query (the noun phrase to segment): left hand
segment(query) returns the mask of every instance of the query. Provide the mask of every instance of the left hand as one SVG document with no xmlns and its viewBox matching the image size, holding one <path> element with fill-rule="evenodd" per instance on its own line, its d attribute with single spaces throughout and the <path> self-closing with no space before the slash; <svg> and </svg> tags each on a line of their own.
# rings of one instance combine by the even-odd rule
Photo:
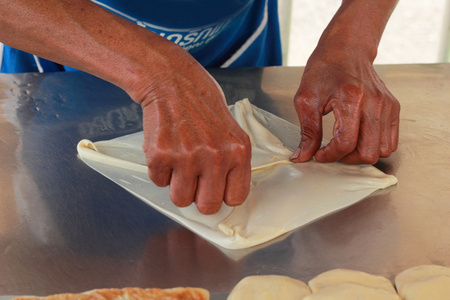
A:
<svg viewBox="0 0 450 300">
<path fill-rule="evenodd" d="M 304 72 L 301 83 L 294 100 L 301 126 L 301 141 L 298 149 L 291 158 L 295 162 L 304 162 L 310 160 L 314 155 L 317 162 L 331 162 L 340 161 L 347 164 L 375 164 L 380 157 L 389 157 L 398 147 L 400 105 L 396 98 L 391 94 L 375 71 L 371 61 L 360 57 L 351 49 L 341 49 L 339 53 L 318 47 L 309 60 Z M 327 114 L 333 110 L 335 118 L 333 137 L 327 145 L 321 148 L 322 134 L 322 116 Z"/>
</svg>

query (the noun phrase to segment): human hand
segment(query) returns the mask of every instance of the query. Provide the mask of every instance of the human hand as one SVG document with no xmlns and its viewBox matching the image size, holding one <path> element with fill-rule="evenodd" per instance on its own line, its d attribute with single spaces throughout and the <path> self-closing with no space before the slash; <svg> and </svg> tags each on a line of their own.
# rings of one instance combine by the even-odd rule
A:
<svg viewBox="0 0 450 300">
<path fill-rule="evenodd" d="M 300 86 L 294 98 L 295 107 L 298 114 L 301 126 L 301 141 L 299 147 L 292 157 L 293 162 L 304 162 L 310 160 L 314 155 L 317 162 L 331 162 L 340 161 L 347 164 L 375 164 L 380 157 L 389 157 L 398 147 L 400 105 L 396 98 L 391 94 L 375 71 L 371 61 L 359 57 L 349 49 L 348 53 L 356 55 L 343 56 L 318 48 L 310 58 L 304 72 Z M 321 148 L 322 134 L 322 116 L 327 114 L 333 111 L 335 118 L 333 137 L 327 145 Z"/>
<path fill-rule="evenodd" d="M 165 55 L 166 59 L 152 69 L 153 74 L 150 83 L 142 97 L 143 121 L 145 141 L 143 145 L 150 179 L 159 187 L 170 185 L 170 196 L 174 204 L 180 207 L 185 207 L 195 202 L 200 212 L 204 214 L 213 214 L 219 210 L 223 202 L 231 206 L 241 205 L 249 194 L 251 171 L 251 146 L 248 136 L 235 121 L 228 109 L 224 95 L 219 85 L 188 53 L 174 45 Z"/>
</svg>

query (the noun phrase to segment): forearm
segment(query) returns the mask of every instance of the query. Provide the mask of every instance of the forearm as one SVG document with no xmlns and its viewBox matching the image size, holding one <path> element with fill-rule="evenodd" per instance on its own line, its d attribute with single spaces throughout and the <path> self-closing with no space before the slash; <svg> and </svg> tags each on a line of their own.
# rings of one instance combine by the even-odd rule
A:
<svg viewBox="0 0 450 300">
<path fill-rule="evenodd" d="M 319 42 L 319 46 L 337 50 L 344 48 L 347 49 L 352 49 L 360 55 L 365 55 L 369 60 L 373 61 L 376 57 L 378 45 L 389 18 L 399 0 L 343 0 L 341 6 L 323 33 Z"/>
<path fill-rule="evenodd" d="M 143 145 L 150 179 L 158 186 L 169 186 L 170 196 L 174 204 L 184 207 L 195 203 L 202 213 L 209 214 L 217 212 L 223 203 L 233 206 L 242 204 L 249 192 L 251 173 L 251 145 L 248 137 L 235 121 L 226 105 L 225 97 L 219 85 L 199 63 L 182 48 L 152 32 L 107 11 L 87 0 L 47 0 L 43 1 L 27 0 L 0 0 L 0 40 L 8 45 L 87 72 L 104 79 L 122 88 L 137 102 L 142 104 L 143 114 L 144 141 Z"/>
<path fill-rule="evenodd" d="M 85 71 L 115 84 L 127 91 L 138 103 L 140 98 L 139 83 L 148 71 L 148 66 L 161 64 L 168 53 L 168 43 L 165 39 L 110 12 L 87 0 L 48 0 L 44 1 L 24 0 L 15 0 L 11 1 L 0 1 L 0 41 L 8 45 L 53 61 Z"/>
</svg>

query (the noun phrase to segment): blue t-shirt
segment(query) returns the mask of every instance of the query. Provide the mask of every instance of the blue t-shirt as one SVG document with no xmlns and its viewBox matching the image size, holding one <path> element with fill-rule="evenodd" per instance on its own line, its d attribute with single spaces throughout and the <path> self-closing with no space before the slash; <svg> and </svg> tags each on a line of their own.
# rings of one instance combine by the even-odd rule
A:
<svg viewBox="0 0 450 300">
<path fill-rule="evenodd" d="M 281 65 L 281 46 L 277 10 L 277 0 L 173 0 L 91 0 L 95 3 L 129 20 L 162 36 L 184 48 L 200 62 L 204 67 L 241 67 Z M 7 73 L 36 72 L 51 72 L 71 69 L 4 45 L 3 57 L 0 72 Z"/>
</svg>

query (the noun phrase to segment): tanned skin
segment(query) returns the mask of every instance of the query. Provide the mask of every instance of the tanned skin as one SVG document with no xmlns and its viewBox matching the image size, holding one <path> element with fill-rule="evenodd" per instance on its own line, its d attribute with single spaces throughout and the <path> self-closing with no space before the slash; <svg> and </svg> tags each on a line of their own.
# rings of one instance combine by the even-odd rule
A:
<svg viewBox="0 0 450 300">
<path fill-rule="evenodd" d="M 294 101 L 301 125 L 302 140 L 292 159 L 296 162 L 303 162 L 315 157 L 316 161 L 323 162 L 339 161 L 349 164 L 375 164 L 380 157 L 389 157 L 398 147 L 400 105 L 396 98 L 390 93 L 373 68 L 373 62 L 376 56 L 378 45 L 387 22 L 397 2 L 396 0 L 344 0 L 340 8 L 322 35 L 317 46 L 308 61 Z M 334 137 L 329 144 L 320 149 L 322 134 L 322 116 L 333 111 L 336 120 L 333 132 Z"/>
<path fill-rule="evenodd" d="M 249 193 L 251 172 L 251 146 L 248 137 L 234 120 L 227 108 L 224 95 L 218 84 L 196 60 L 182 48 L 152 32 L 122 18 L 87 0 L 0 0 L 0 41 L 10 46 L 89 73 L 112 83 L 126 91 L 143 109 L 143 123 L 145 140 L 143 147 L 147 161 L 149 178 L 160 187 L 170 185 L 170 196 L 175 205 L 182 207 L 195 203 L 201 213 L 210 214 L 217 212 L 223 203 L 233 206 L 242 204 Z M 299 148 L 292 157 L 293 162 L 305 162 L 313 157 L 320 162 L 340 161 L 351 164 L 374 163 L 381 157 L 387 157 L 397 148 L 400 105 L 387 89 L 374 70 L 372 65 L 382 33 L 398 0 L 345 0 L 322 36 L 307 65 L 294 102 L 301 123 L 302 137 Z M 333 111 L 336 122 L 330 144 L 320 149 L 322 134 L 322 116 Z"/>
</svg>

